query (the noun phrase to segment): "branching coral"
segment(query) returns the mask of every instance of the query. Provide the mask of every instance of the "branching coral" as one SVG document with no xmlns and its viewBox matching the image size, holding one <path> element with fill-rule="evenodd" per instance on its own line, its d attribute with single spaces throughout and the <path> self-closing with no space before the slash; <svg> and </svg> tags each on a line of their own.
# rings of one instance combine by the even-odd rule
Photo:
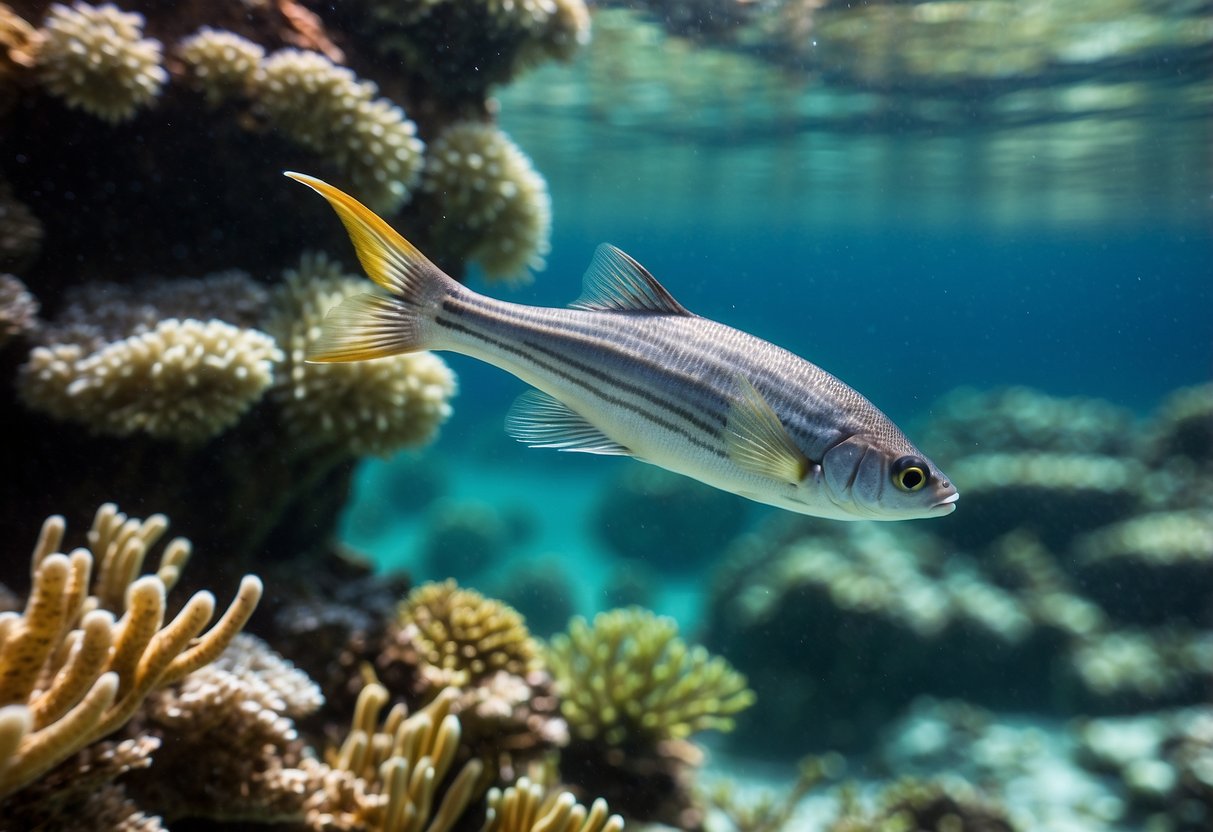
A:
<svg viewBox="0 0 1213 832">
<path fill-rule="evenodd" d="M 385 454 L 429 441 L 450 413 L 449 400 L 455 392 L 455 378 L 443 360 L 426 351 L 370 361 L 339 364 L 308 364 L 305 359 L 309 347 L 317 340 L 325 313 L 346 298 L 364 291 L 365 282 L 344 274 L 338 265 L 322 256 L 305 256 L 298 269 L 287 272 L 271 303 L 274 309 L 265 326 L 286 352 L 278 379 L 270 394 L 294 436 L 310 446 L 333 447 L 352 455 Z"/>
<path fill-rule="evenodd" d="M 459 588 L 452 579 L 442 583 L 432 583 L 417 587 L 401 605 L 398 615 L 401 625 L 414 632 L 413 641 L 421 651 L 425 662 L 445 683 L 461 687 L 477 683 L 502 670 L 522 678 L 539 665 L 539 650 L 518 613 L 503 603 L 487 598 L 475 591 Z"/>
<path fill-rule="evenodd" d="M 546 182 L 534 169 L 529 158 L 500 129 L 480 122 L 462 122 L 449 127 L 432 143 L 427 155 L 421 188 L 435 198 L 442 207 L 443 219 L 434 230 L 439 236 L 458 237 L 468 257 L 480 263 L 489 278 L 512 279 L 529 277 L 529 269 L 541 270 L 550 247 L 551 207 Z"/>
<path fill-rule="evenodd" d="M 123 436 L 142 433 L 158 438 L 195 442 L 211 438 L 236 422 L 260 398 L 273 379 L 273 362 L 283 359 L 272 338 L 256 330 L 236 327 L 218 320 L 169 319 L 161 321 L 152 330 L 114 341 L 93 352 L 75 342 L 34 349 L 21 371 L 20 392 L 26 405 L 64 420 L 78 422 L 99 433 Z"/>
<path fill-rule="evenodd" d="M 383 212 L 395 211 L 408 199 L 420 175 L 424 145 L 416 135 L 416 126 L 397 105 L 377 96 L 376 84 L 358 79 L 351 70 L 336 65 L 319 53 L 288 49 L 274 53 L 262 63 L 256 81 L 254 94 L 272 124 L 303 145 L 331 157 L 348 178 L 352 189 L 373 209 Z"/>
<path fill-rule="evenodd" d="M 442 693 L 428 706 L 409 717 L 401 704 L 393 707 L 381 723 L 380 714 L 389 699 L 386 689 L 376 683 L 367 685 L 359 696 L 351 731 L 340 749 L 329 754 L 329 766 L 312 778 L 319 781 L 307 803 L 307 820 L 313 828 L 345 830 L 364 829 L 377 832 L 446 832 L 481 790 L 482 763 L 470 759 L 459 770 L 439 803 L 437 791 L 454 764 L 461 733 L 459 718 L 449 713 L 454 691 Z"/>
<path fill-rule="evenodd" d="M 689 648 L 678 635 L 677 622 L 637 607 L 599 614 L 591 625 L 581 618 L 574 619 L 567 633 L 553 637 L 547 657 L 563 699 L 563 711 L 575 736 L 585 740 L 600 739 L 608 744 L 652 747 L 662 739 L 683 738 L 705 729 L 730 730 L 733 726 L 732 716 L 752 704 L 755 699 L 743 676 L 732 669 L 724 659 L 710 656 L 704 647 Z"/>
<path fill-rule="evenodd" d="M 38 55 L 38 69 L 48 90 L 68 104 L 110 122 L 126 121 L 155 100 L 169 76 L 161 65 L 162 51 L 159 41 L 142 37 L 144 20 L 140 14 L 123 12 L 112 4 L 93 6 L 79 0 L 70 7 L 53 4 L 42 30 L 42 42 Z"/>
<path fill-rule="evenodd" d="M 491 789 L 488 795 L 488 808 L 481 832 L 622 832 L 625 821 L 618 815 L 608 815 L 607 803 L 600 798 L 595 800 L 589 809 L 579 804 L 570 792 L 557 789 L 548 790 L 524 777 L 506 789 Z"/>
<path fill-rule="evenodd" d="M 137 578 L 149 549 L 162 534 L 167 522 L 158 515 L 143 521 L 125 518 L 109 503 L 99 509 L 89 535 L 90 549 L 75 549 L 70 555 L 58 554 L 66 527 L 61 516 L 46 519 L 32 557 L 32 586 L 24 613 L 0 615 L 0 772 L 0 797 L 12 794 L 82 748 L 113 732 L 127 722 L 150 692 L 171 683 L 214 660 L 241 630 L 261 596 L 261 582 L 246 575 L 231 606 L 205 635 L 201 634 L 213 616 L 215 601 L 209 592 L 196 592 L 172 621 L 165 623 L 165 600 L 189 552 L 188 544 L 174 541 L 165 549 L 158 573 Z"/>
</svg>

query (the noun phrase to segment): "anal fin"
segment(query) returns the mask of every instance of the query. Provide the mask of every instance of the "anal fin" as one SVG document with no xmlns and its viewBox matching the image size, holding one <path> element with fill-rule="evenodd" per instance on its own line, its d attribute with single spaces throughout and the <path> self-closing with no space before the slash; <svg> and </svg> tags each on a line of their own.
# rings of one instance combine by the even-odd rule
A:
<svg viewBox="0 0 1213 832">
<path fill-rule="evenodd" d="M 506 432 L 513 438 L 531 447 L 609 455 L 632 455 L 631 451 L 611 439 L 563 403 L 548 394 L 538 390 L 530 390 L 518 397 L 506 416 Z"/>
</svg>

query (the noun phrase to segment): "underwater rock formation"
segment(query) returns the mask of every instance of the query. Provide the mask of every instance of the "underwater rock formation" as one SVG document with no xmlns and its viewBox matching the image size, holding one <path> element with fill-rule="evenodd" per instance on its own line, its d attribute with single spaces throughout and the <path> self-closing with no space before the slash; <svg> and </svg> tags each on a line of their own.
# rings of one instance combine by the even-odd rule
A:
<svg viewBox="0 0 1213 832">
<path fill-rule="evenodd" d="M 729 731 L 733 726 L 733 716 L 753 704 L 755 695 L 746 686 L 746 679 L 721 658 L 711 656 L 702 646 L 690 647 L 679 637 L 677 623 L 637 607 L 598 614 L 591 625 L 582 618 L 573 619 L 567 632 L 552 638 L 546 654 L 573 738 L 561 754 L 561 773 L 569 782 L 601 794 L 625 816 L 691 829 L 700 827 L 703 814 L 690 791 L 690 778 L 703 753 L 686 738 L 703 730 Z"/>
</svg>

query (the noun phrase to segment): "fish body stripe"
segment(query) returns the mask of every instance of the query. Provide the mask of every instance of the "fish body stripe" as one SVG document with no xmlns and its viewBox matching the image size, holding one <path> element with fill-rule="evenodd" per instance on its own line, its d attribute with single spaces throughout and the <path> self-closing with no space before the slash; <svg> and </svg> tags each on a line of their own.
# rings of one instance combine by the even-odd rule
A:
<svg viewBox="0 0 1213 832">
<path fill-rule="evenodd" d="M 489 345 L 490 350 L 477 350 L 478 356 L 494 362 L 492 352 L 504 352 L 542 372 L 579 387 L 583 394 L 635 412 L 717 457 L 725 454 L 721 433 L 727 421 L 729 404 L 736 396 L 736 375 L 741 374 L 762 391 L 806 454 L 817 462 L 841 437 L 859 432 L 842 411 L 826 403 L 827 389 L 817 396 L 805 397 L 805 384 L 841 384 L 812 364 L 749 335 L 703 318 L 528 307 L 468 294 L 445 298 L 436 322 L 440 326 Z M 785 394 L 789 369 L 801 377 L 793 387 L 800 392 L 799 400 Z M 806 414 L 806 398 L 822 398 L 820 411 Z"/>
</svg>

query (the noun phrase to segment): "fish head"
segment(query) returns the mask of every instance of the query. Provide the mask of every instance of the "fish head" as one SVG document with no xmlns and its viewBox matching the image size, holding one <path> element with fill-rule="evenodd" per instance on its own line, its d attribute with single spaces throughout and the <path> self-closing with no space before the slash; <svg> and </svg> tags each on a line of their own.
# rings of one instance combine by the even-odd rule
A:
<svg viewBox="0 0 1213 832">
<path fill-rule="evenodd" d="M 830 501 L 856 519 L 895 520 L 941 517 L 955 510 L 959 494 L 957 489 L 939 468 L 898 433 L 890 437 L 852 436 L 830 448 L 821 462 L 822 476 Z"/>
</svg>

